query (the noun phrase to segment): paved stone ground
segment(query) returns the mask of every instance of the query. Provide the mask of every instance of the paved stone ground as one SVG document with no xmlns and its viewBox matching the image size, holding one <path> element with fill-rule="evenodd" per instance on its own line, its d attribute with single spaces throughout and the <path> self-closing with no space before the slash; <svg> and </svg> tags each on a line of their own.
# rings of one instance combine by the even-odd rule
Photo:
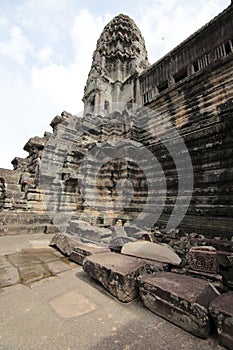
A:
<svg viewBox="0 0 233 350">
<path fill-rule="evenodd" d="M 19 236 L 0 237 L 0 302 L 1 315 L 0 320 L 0 350 L 117 350 L 194 350 L 198 349 L 211 350 L 222 350 L 213 337 L 203 341 L 195 337 L 153 314 L 143 306 L 139 300 L 133 302 L 129 304 L 122 304 L 107 293 L 100 285 L 89 279 L 80 266 L 70 262 L 54 249 L 48 247 L 48 236 L 42 235 L 27 235 L 19 237 Z"/>
</svg>

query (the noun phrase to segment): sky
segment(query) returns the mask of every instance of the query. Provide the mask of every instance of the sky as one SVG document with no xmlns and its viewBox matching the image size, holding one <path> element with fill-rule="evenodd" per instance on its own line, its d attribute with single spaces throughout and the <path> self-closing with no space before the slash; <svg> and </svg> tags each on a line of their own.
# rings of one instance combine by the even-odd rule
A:
<svg viewBox="0 0 233 350">
<path fill-rule="evenodd" d="M 99 37 L 105 25 L 116 15 L 123 13 L 133 18 L 145 39 L 149 60 L 151 64 L 155 62 L 194 32 L 230 5 L 231 0 L 126 0 L 98 0 L 0 0 L 0 113 L 1 117 L 0 150 L 0 168 L 12 168 L 11 162 L 15 156 L 25 157 L 29 154 L 22 149 L 30 137 L 43 136 L 44 131 L 52 131 L 50 125 L 51 120 L 65 110 L 73 114 L 79 113 L 83 108 L 82 100 L 84 87 L 91 65 L 92 55 Z"/>
</svg>

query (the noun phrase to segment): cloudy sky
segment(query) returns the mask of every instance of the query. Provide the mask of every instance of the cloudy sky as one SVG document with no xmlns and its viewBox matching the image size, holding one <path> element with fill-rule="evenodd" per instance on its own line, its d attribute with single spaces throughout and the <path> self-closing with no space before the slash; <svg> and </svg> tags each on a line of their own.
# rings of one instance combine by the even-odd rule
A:
<svg viewBox="0 0 233 350">
<path fill-rule="evenodd" d="M 53 117 L 65 110 L 74 114 L 81 111 L 83 90 L 91 64 L 91 58 L 98 38 L 106 24 L 116 15 L 120 13 L 125 13 L 134 19 L 144 36 L 149 56 L 150 64 L 154 62 L 219 13 L 230 4 L 230 0 L 123 0 L 0 0 L 0 97 L 1 119 L 0 150 L 0 167 L 11 168 L 11 160 L 16 156 L 24 157 L 28 155 L 22 148 L 29 138 L 37 135 L 42 137 L 45 130 L 52 131 L 49 125 Z"/>
</svg>

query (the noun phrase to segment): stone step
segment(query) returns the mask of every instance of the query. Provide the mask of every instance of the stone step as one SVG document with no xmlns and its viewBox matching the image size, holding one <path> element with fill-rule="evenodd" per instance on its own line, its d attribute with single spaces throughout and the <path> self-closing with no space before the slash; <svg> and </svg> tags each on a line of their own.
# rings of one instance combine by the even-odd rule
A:
<svg viewBox="0 0 233 350">
<path fill-rule="evenodd" d="M 214 299 L 210 305 L 210 313 L 214 320 L 217 327 L 219 343 L 230 350 L 232 350 L 233 348 L 233 293 L 229 292 L 221 295 Z"/>
<path fill-rule="evenodd" d="M 210 322 L 208 314 L 208 308 L 211 301 L 219 295 L 216 289 L 208 282 L 199 278 L 194 278 L 189 276 L 185 276 L 170 272 L 159 272 L 153 275 L 141 277 L 139 283 L 140 295 L 145 306 L 155 313 L 196 336 L 203 338 L 207 337 L 210 331 Z"/>
</svg>

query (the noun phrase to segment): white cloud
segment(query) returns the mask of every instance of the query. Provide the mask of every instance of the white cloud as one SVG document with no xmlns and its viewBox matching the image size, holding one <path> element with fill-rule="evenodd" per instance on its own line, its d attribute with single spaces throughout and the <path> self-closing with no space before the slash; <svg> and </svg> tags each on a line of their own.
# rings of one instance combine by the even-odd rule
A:
<svg viewBox="0 0 233 350">
<path fill-rule="evenodd" d="M 53 54 L 54 54 L 53 50 L 51 46 L 45 46 L 37 52 L 36 56 L 39 62 L 43 64 L 47 64 L 51 62 Z"/>
<path fill-rule="evenodd" d="M 79 112 L 82 107 L 81 99 L 83 87 L 83 80 L 80 81 L 79 77 L 81 74 L 81 68 L 76 64 L 72 64 L 67 67 L 54 63 L 52 63 L 42 68 L 34 67 L 32 71 L 32 82 L 33 86 L 39 90 L 44 92 L 52 102 L 53 104 L 57 106 L 58 110 L 66 110 L 73 113 Z"/>
<path fill-rule="evenodd" d="M 8 23 L 8 20 L 6 16 L 4 15 L 0 15 L 0 26 L 3 27 L 7 27 Z"/>
<path fill-rule="evenodd" d="M 24 65 L 26 60 L 26 56 L 31 53 L 33 52 L 33 45 L 27 38 L 24 34 L 20 27 L 19 27 L 15 25 L 11 27 L 10 32 L 10 36 L 9 40 L 5 41 L 0 41 L 0 52 L 1 54 L 6 56 L 10 59 L 22 65 Z"/>
<path fill-rule="evenodd" d="M 171 50 L 215 16 L 229 4 L 229 0 L 216 0 L 211 2 L 207 2 L 203 0 L 196 1 L 172 0 L 169 1 L 165 0 L 158 0 L 152 3 L 147 0 L 144 0 L 141 4 L 141 18 L 137 23 L 145 39 L 147 48 L 149 52 L 149 58 L 152 64 L 158 59 Z"/>
<path fill-rule="evenodd" d="M 79 14 L 74 17 L 73 23 L 70 32 L 77 62 L 82 62 L 82 64 L 88 61 L 90 67 L 93 52 L 95 49 L 97 40 L 99 37 L 105 25 L 111 20 L 112 16 L 109 14 L 102 16 L 97 16 L 86 9 L 82 9 Z"/>
<path fill-rule="evenodd" d="M 34 86 L 42 91 L 46 92 L 53 102 L 62 108 L 72 113 L 76 113 L 83 109 L 83 104 L 81 100 L 88 73 L 91 67 L 91 63 L 92 55 L 96 45 L 96 42 L 105 24 L 111 19 L 110 15 L 96 17 L 87 10 L 85 9 L 80 11 L 73 19 L 69 34 L 72 45 L 74 51 L 73 62 L 69 64 L 59 64 L 52 62 L 42 67 L 33 66 L 32 73 L 32 82 Z"/>
</svg>

